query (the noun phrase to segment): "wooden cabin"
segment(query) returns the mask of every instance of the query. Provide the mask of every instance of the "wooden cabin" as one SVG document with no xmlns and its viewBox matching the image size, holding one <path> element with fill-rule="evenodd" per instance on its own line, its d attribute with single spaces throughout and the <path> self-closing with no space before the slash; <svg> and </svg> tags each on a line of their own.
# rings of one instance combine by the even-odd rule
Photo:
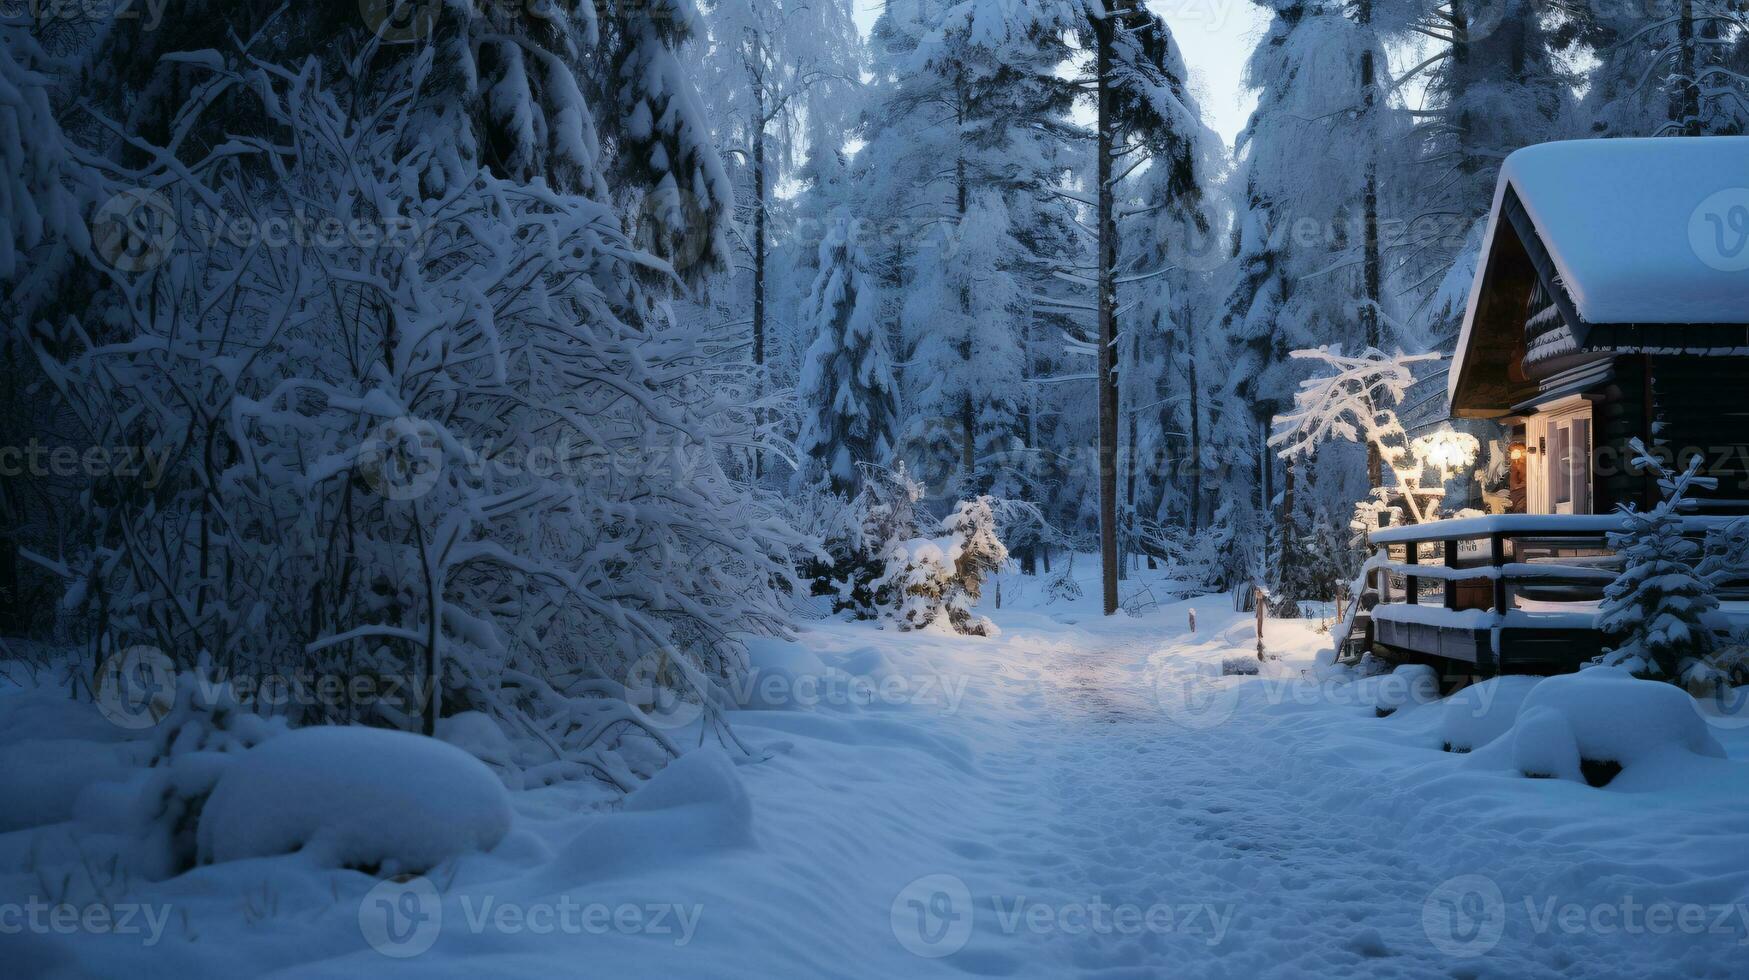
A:
<svg viewBox="0 0 1749 980">
<path fill-rule="evenodd" d="M 1608 514 L 1621 503 L 1649 504 L 1657 488 L 1632 462 L 1627 442 L 1634 437 L 1684 460 L 1701 452 L 1720 487 L 1698 505 L 1710 513 L 1749 513 L 1749 137 L 1573 141 L 1540 145 L 1514 153 L 1503 168 L 1465 319 L 1448 378 L 1451 416 L 1495 420 L 1506 426 L 1521 466 L 1512 497 L 1516 512 L 1535 514 Z"/>
<path fill-rule="evenodd" d="M 1699 452 L 1719 487 L 1697 500 L 1687 530 L 1695 535 L 1749 511 L 1749 137 L 1565 141 L 1520 149 L 1504 163 L 1461 332 L 1447 378 L 1451 417 L 1495 420 L 1511 442 L 1510 513 L 1382 529 L 1370 536 L 1377 553 L 1348 647 L 1402 662 L 1429 662 L 1451 673 L 1548 672 L 1573 669 L 1608 645 L 1593 623 L 1603 588 L 1616 574 L 1606 534 L 1620 526 L 1617 505 L 1648 506 L 1658 492 L 1654 479 L 1634 464 L 1628 442 L 1635 437 L 1667 459 L 1685 463 Z"/>
</svg>

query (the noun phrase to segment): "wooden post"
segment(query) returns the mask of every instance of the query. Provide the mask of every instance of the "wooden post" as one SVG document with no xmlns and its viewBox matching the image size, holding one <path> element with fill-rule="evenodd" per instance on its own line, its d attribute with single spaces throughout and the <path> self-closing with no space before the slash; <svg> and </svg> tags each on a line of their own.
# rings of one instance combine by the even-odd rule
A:
<svg viewBox="0 0 1749 980">
<path fill-rule="evenodd" d="M 1257 656 L 1259 661 L 1263 661 L 1265 657 L 1264 638 L 1264 625 L 1267 603 L 1264 589 L 1256 588 L 1255 593 L 1256 616 Z"/>
<path fill-rule="evenodd" d="M 1491 563 L 1496 572 L 1493 584 L 1493 599 L 1494 611 L 1503 616 L 1507 611 L 1507 584 L 1504 576 L 1505 552 L 1505 541 L 1503 533 L 1496 533 L 1491 536 Z"/>
<path fill-rule="evenodd" d="M 1444 558 L 1448 576 L 1451 574 L 1451 570 L 1457 568 L 1459 545 L 1457 540 L 1446 540 L 1444 544 Z M 1448 609 L 1455 609 L 1457 605 L 1457 580 L 1449 576 L 1444 582 L 1444 606 Z"/>
<path fill-rule="evenodd" d="M 1405 603 L 1410 604 L 1418 604 L 1419 577 L 1409 573 L 1406 577 L 1406 590 Z M 1405 563 L 1411 567 L 1419 564 L 1419 546 L 1417 542 L 1411 541 L 1405 545 Z"/>
</svg>

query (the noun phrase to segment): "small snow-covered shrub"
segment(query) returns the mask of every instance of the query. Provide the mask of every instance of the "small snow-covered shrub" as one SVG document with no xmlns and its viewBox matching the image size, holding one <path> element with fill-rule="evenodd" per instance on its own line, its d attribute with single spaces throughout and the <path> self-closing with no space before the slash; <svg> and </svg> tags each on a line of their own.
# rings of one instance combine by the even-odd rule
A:
<svg viewBox="0 0 1749 980">
<path fill-rule="evenodd" d="M 1408 707 L 1433 703 L 1440 697 L 1440 683 L 1438 673 L 1430 666 L 1423 664 L 1404 664 L 1396 667 L 1391 673 L 1367 679 L 1367 684 L 1372 690 L 1376 714 L 1380 717 L 1388 716 Z"/>
<path fill-rule="evenodd" d="M 1049 597 L 1048 603 L 1077 600 L 1084 596 L 1084 592 L 1074 574 L 1074 555 L 1072 551 L 1061 571 L 1052 576 L 1046 584 L 1046 591 Z"/>
<path fill-rule="evenodd" d="M 1236 656 L 1224 658 L 1222 662 L 1222 674 L 1229 676 L 1250 676 L 1259 675 L 1261 668 L 1261 663 L 1255 656 Z"/>
<path fill-rule="evenodd" d="M 995 627 L 987 618 L 976 616 L 971 609 L 980 597 L 984 578 L 1001 568 L 1008 558 L 1008 551 L 996 535 L 996 524 L 989 496 L 961 502 L 942 525 L 947 534 L 936 538 L 917 538 L 892 544 L 887 551 L 887 571 L 876 587 L 895 589 L 896 616 L 902 628 L 918 630 L 944 619 L 958 633 L 985 636 L 994 635 Z"/>
<path fill-rule="evenodd" d="M 495 846 L 508 831 L 512 813 L 508 793 L 493 772 L 466 752 L 436 739 L 389 730 L 347 726 L 300 729 L 261 744 L 221 775 L 199 819 L 199 860 L 210 863 L 299 852 L 320 866 L 354 868 L 386 874 L 426 871 L 448 858 Z"/>
<path fill-rule="evenodd" d="M 878 616 L 882 607 L 892 604 L 894 593 L 881 594 L 879 584 L 887 571 L 886 554 L 894 543 L 919 537 L 926 516 L 917 512 L 924 488 L 909 477 L 902 462 L 891 469 L 868 464 L 857 466 L 863 482 L 855 498 L 847 503 L 835 494 L 821 493 L 812 498 L 807 510 L 810 519 L 800 527 L 821 539 L 823 553 L 808 556 L 799 567 L 813 595 L 833 598 L 833 612 L 846 612 L 862 620 Z"/>
<path fill-rule="evenodd" d="M 1705 459 L 1697 455 L 1682 473 L 1675 473 L 1653 457 L 1639 440 L 1634 439 L 1635 464 L 1656 475 L 1664 496 L 1652 509 L 1642 512 L 1626 504 L 1619 509 L 1627 525 L 1625 531 L 1609 533 L 1609 543 L 1623 561 L 1622 572 L 1606 588 L 1598 619 L 1598 629 L 1619 639 L 1600 659 L 1604 665 L 1620 666 L 1641 677 L 1711 686 L 1717 671 L 1706 661 L 1714 642 L 1702 618 L 1718 605 L 1711 583 L 1696 568 L 1702 548 L 1683 536 L 1680 515 L 1692 487 L 1713 487 L 1717 480 L 1697 475 Z"/>
<path fill-rule="evenodd" d="M 1514 764 L 1525 774 L 1581 780 L 1585 768 L 1602 769 L 1613 763 L 1625 771 L 1655 762 L 1674 753 L 1722 758 L 1725 754 L 1687 693 L 1676 686 L 1634 677 L 1625 670 L 1601 667 L 1545 679 L 1530 689 L 1521 706 L 1512 731 Z"/>
<path fill-rule="evenodd" d="M 504 783 L 507 789 L 519 790 L 524 788 L 523 770 L 517 765 L 515 747 L 494 719 L 484 712 L 467 710 L 438 720 L 436 738 L 462 750 L 488 766 Z"/>
<path fill-rule="evenodd" d="M 1445 699 L 1439 732 L 1445 752 L 1468 753 L 1487 745 L 1511 729 L 1525 698 L 1541 679 L 1536 677 L 1511 675 L 1491 678 L 1469 686 Z"/>
<path fill-rule="evenodd" d="M 179 672 L 168 711 L 154 730 L 146 768 L 124 773 L 118 780 L 89 783 L 79 794 L 74 816 L 86 832 L 109 836 L 116 842 L 116 861 L 130 873 L 153 881 L 169 877 L 195 866 L 198 857 L 197 828 L 216 784 L 254 748 L 287 732 L 285 719 L 260 716 L 242 704 L 231 685 L 214 679 L 210 664 L 203 661 L 196 671 Z"/>
</svg>

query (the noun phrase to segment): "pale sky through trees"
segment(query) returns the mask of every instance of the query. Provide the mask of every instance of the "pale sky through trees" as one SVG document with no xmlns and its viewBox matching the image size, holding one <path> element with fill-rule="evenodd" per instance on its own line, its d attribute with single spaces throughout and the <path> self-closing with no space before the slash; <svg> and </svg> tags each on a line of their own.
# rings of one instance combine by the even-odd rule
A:
<svg viewBox="0 0 1749 980">
<path fill-rule="evenodd" d="M 1192 72 L 1206 119 L 1230 147 L 1256 103 L 1256 94 L 1242 86 L 1244 65 L 1268 20 L 1265 9 L 1246 0 L 1149 0 L 1148 7 L 1164 17 L 1174 32 L 1185 59 Z M 856 21 L 865 38 L 878 17 L 885 0 L 856 0 Z"/>
</svg>

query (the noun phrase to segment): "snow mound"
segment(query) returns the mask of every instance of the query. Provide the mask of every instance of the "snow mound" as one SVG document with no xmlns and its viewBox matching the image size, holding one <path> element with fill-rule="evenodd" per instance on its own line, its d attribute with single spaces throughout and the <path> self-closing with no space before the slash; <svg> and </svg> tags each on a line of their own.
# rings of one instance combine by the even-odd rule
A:
<svg viewBox="0 0 1749 980">
<path fill-rule="evenodd" d="M 1406 664 L 1397 667 L 1391 673 L 1368 678 L 1362 681 L 1363 689 L 1369 690 L 1378 715 L 1387 716 L 1405 708 L 1433 703 L 1440 698 L 1440 683 L 1438 674 L 1431 666 L 1420 664 Z"/>
<path fill-rule="evenodd" d="M 1514 728 L 1512 738 L 1512 755 L 1514 767 L 1527 776 L 1581 781 L 1582 777 L 1580 750 L 1572 728 L 1563 714 L 1547 706 L 1532 706 L 1523 711 Z"/>
<path fill-rule="evenodd" d="M 492 717 L 480 711 L 467 711 L 439 719 L 436 732 L 437 738 L 460 749 L 487 765 L 510 790 L 520 790 L 524 788 L 521 770 L 515 761 L 515 747 Z"/>
<path fill-rule="evenodd" d="M 546 864 L 543 880 L 555 887 L 572 888 L 579 883 L 637 874 L 648 874 L 658 868 L 684 868 L 703 857 L 754 846 L 752 804 L 733 761 L 721 748 L 710 746 L 696 749 L 671 762 L 625 800 L 622 811 L 597 816 Z"/>
<path fill-rule="evenodd" d="M 693 751 L 671 762 L 627 799 L 624 808 L 627 813 L 662 811 L 688 807 L 708 807 L 716 811 L 718 818 L 743 829 L 751 827 L 751 804 L 737 771 L 726 753 L 713 747 Z"/>
<path fill-rule="evenodd" d="M 1618 762 L 1625 768 L 1671 748 L 1722 759 L 1725 751 L 1713 737 L 1690 696 L 1683 689 L 1667 683 L 1638 679 L 1624 671 L 1593 667 L 1582 672 L 1549 678 L 1536 686 L 1525 699 L 1520 715 L 1536 707 L 1549 707 L 1567 717 L 1583 758 Z"/>
<path fill-rule="evenodd" d="M 1726 757 L 1688 693 L 1671 684 L 1638 679 L 1622 670 L 1601 667 L 1545 679 L 1529 687 L 1508 735 L 1474 754 L 1473 764 L 1484 767 L 1504 766 L 1506 762 L 1523 774 L 1575 780 L 1585 779 L 1584 765 L 1619 766 L 1624 773 L 1639 767 L 1648 772 L 1675 764 L 1678 757 Z M 1601 786 L 1611 775 L 1593 783 Z"/>
<path fill-rule="evenodd" d="M 220 777 L 200 817 L 198 832 L 201 863 L 222 862 L 301 851 L 321 865 L 380 869 L 385 874 L 426 870 L 460 853 L 491 848 L 507 834 L 512 810 L 505 787 L 488 767 L 465 752 L 442 741 L 401 732 L 359 727 L 318 727 L 292 731 L 256 746 Z"/>
<path fill-rule="evenodd" d="M 1442 745 L 1449 751 L 1462 753 L 1475 751 L 1489 744 L 1511 730 L 1525 699 L 1542 678 L 1510 675 L 1489 679 L 1470 686 L 1454 694 L 1444 702 L 1439 733 Z"/>
</svg>

